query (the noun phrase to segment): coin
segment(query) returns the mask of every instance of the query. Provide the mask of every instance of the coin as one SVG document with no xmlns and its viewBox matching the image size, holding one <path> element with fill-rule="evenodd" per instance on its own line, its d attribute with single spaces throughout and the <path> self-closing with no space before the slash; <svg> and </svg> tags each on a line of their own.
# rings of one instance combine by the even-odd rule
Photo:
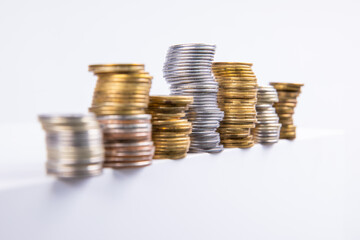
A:
<svg viewBox="0 0 360 240">
<path fill-rule="evenodd" d="M 257 80 L 256 76 L 252 70 L 252 63 L 230 62 L 216 62 L 211 66 L 216 80 L 219 84 L 218 101 L 219 107 L 224 111 L 225 115 L 218 130 L 221 137 L 221 143 L 223 143 L 225 148 L 236 147 L 245 148 L 253 146 L 254 142 L 253 142 L 250 130 L 255 127 L 255 123 L 257 122 L 255 105 L 257 101 Z"/>
<path fill-rule="evenodd" d="M 59 115 L 43 114 L 38 117 L 46 133 L 47 159 L 46 168 L 48 174 L 61 178 L 88 177 L 98 175 L 102 173 L 102 164 L 104 160 L 104 149 L 102 141 L 102 133 L 100 127 L 93 114 L 85 115 L 79 114 Z"/>
<path fill-rule="evenodd" d="M 193 97 L 193 101 L 186 111 L 186 117 L 192 122 L 192 132 L 197 134 L 191 134 L 191 141 L 190 152 L 217 152 L 223 150 L 219 144 L 219 140 L 217 139 L 219 135 L 216 131 L 217 126 L 223 115 L 217 105 L 218 84 L 213 77 L 211 67 L 215 52 L 215 45 L 203 44 L 186 44 L 184 45 L 174 45 L 169 48 L 163 70 L 165 79 L 171 85 L 170 89 L 172 95 L 189 96 Z M 207 142 L 216 139 L 216 142 L 210 146 Z M 215 135 L 208 135 L 209 132 Z"/>
<path fill-rule="evenodd" d="M 189 135 L 192 130 L 191 122 L 184 118 L 186 109 L 188 109 L 188 105 L 193 102 L 193 97 L 189 96 L 178 95 L 176 96 L 151 96 L 150 98 L 149 111 L 152 115 L 153 132 L 152 136 L 155 147 L 154 159 L 161 159 L 165 158 L 172 159 L 180 159 L 185 157 L 190 145 L 190 140 Z"/>
<path fill-rule="evenodd" d="M 280 132 L 280 139 L 292 139 L 296 138 L 296 128 L 293 124 L 293 118 L 294 110 L 297 104 L 297 98 L 299 95 L 304 84 L 298 83 L 283 83 L 273 82 L 269 84 L 272 84 L 277 91 L 279 99 L 279 102 L 273 105 L 275 108 L 280 120 L 279 120 L 282 125 Z"/>
</svg>

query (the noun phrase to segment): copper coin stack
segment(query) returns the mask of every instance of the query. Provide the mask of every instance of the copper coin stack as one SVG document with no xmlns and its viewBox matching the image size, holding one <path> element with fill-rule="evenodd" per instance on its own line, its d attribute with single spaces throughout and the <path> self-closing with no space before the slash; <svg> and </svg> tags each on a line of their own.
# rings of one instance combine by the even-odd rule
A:
<svg viewBox="0 0 360 240">
<path fill-rule="evenodd" d="M 180 159 L 185 158 L 190 146 L 190 139 L 189 135 L 192 131 L 191 123 L 185 118 L 185 112 L 193 101 L 193 96 L 187 96 L 173 95 L 171 96 L 150 96 L 149 112 L 152 116 L 153 131 L 152 136 L 155 146 L 155 150 L 154 159 Z"/>
<path fill-rule="evenodd" d="M 104 167 L 120 168 L 127 167 L 140 167 L 150 165 L 154 154 L 154 146 L 151 140 L 151 115 L 147 114 L 139 114 L 137 115 L 115 115 L 99 116 L 98 120 L 103 130 L 105 151 L 105 158 Z"/>
<path fill-rule="evenodd" d="M 257 121 L 256 128 L 252 129 L 252 132 L 254 136 L 256 143 L 266 144 L 270 144 L 278 142 L 281 125 L 279 122 L 279 118 L 275 111 L 275 109 L 273 106 L 274 103 L 278 102 L 278 98 L 277 93 L 274 87 L 270 86 L 258 86 L 257 101 L 256 107 L 257 115 Z"/>
<path fill-rule="evenodd" d="M 93 97 L 92 105 L 89 111 L 94 112 L 97 116 L 104 133 L 105 153 L 105 167 L 119 168 L 128 167 L 138 167 L 150 165 L 154 152 L 153 142 L 151 140 L 151 115 L 146 113 L 149 101 L 149 93 L 151 86 L 152 77 L 145 71 L 143 64 L 106 64 L 102 65 L 90 65 L 88 70 L 93 72 L 98 78 Z"/>
<path fill-rule="evenodd" d="M 227 148 L 248 148 L 254 145 L 253 135 L 251 133 L 251 129 L 255 127 L 256 119 L 256 110 L 255 106 L 257 101 L 257 79 L 252 69 L 252 63 L 228 62 L 214 62 L 212 68 L 215 78 L 219 82 L 218 102 L 219 106 L 224 113 L 224 117 L 220 124 L 218 131 L 220 134 L 222 144 Z"/>
<path fill-rule="evenodd" d="M 48 174 L 56 176 L 60 178 L 87 177 L 98 175 L 102 173 L 102 166 L 104 159 L 104 150 L 101 129 L 94 114 L 84 115 L 80 114 L 54 115 L 44 114 L 38 116 L 43 128 L 46 132 L 47 158 L 46 169 Z"/>
<path fill-rule="evenodd" d="M 282 125 L 280 132 L 280 139 L 296 139 L 296 126 L 294 125 L 293 118 L 294 110 L 297 104 L 297 98 L 301 92 L 301 88 L 305 84 L 291 83 L 286 83 L 272 82 L 271 85 L 276 89 L 278 94 L 279 102 L 275 103 L 274 106 L 278 115 L 280 120 L 279 120 Z"/>
</svg>

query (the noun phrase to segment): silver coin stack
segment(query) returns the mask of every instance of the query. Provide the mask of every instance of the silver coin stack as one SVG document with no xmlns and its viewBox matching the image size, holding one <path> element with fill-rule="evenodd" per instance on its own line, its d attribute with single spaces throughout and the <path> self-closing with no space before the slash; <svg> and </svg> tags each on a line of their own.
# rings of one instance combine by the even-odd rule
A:
<svg viewBox="0 0 360 240">
<path fill-rule="evenodd" d="M 274 102 L 278 102 L 278 96 L 276 91 L 274 87 L 270 86 L 259 86 L 258 88 L 256 109 L 257 115 L 257 122 L 256 127 L 253 131 L 254 137 L 257 143 L 267 144 L 274 143 L 278 142 L 279 138 L 280 131 L 281 125 L 279 122 L 279 118 L 273 106 Z"/>
<path fill-rule="evenodd" d="M 187 118 L 192 124 L 191 142 L 189 152 L 202 152 L 215 153 L 223 151 L 223 147 L 220 143 L 220 136 L 216 131 L 219 126 L 219 122 L 223 119 L 224 113 L 218 108 L 217 101 L 218 84 L 214 79 L 211 68 L 214 57 L 216 45 L 197 43 L 199 44 L 183 44 L 171 46 L 168 50 L 163 70 L 165 79 L 171 86 L 171 95 L 184 95 L 193 96 L 194 100 L 187 112 Z"/>
<path fill-rule="evenodd" d="M 104 159 L 104 153 L 102 132 L 94 114 L 90 114 L 88 115 L 39 115 L 39 119 L 46 134 L 47 156 L 47 161 L 46 165 L 47 173 L 61 178 L 84 177 L 88 177 L 98 175 L 102 173 L 102 166 Z"/>
</svg>

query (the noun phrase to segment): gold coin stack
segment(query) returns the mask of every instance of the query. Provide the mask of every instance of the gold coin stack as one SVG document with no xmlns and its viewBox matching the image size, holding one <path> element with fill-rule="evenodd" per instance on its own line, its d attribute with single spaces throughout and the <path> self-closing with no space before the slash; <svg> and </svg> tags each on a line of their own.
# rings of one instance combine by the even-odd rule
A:
<svg viewBox="0 0 360 240">
<path fill-rule="evenodd" d="M 274 106 L 279 117 L 279 123 L 282 124 L 280 132 L 280 139 L 296 139 L 296 127 L 293 122 L 293 118 L 294 110 L 297 104 L 297 98 L 301 92 L 301 88 L 305 84 L 291 83 L 286 83 L 272 82 L 271 85 L 276 89 L 278 94 L 279 102 L 275 103 Z"/>
<path fill-rule="evenodd" d="M 254 145 L 253 135 L 251 133 L 251 129 L 255 128 L 256 118 L 257 86 L 257 79 L 252 69 L 252 63 L 228 62 L 214 62 L 212 68 L 215 78 L 219 82 L 218 102 L 219 106 L 224 113 L 224 117 L 218 129 L 221 139 L 221 143 L 227 148 L 248 148 Z"/>
<path fill-rule="evenodd" d="M 185 118 L 185 112 L 193 101 L 193 96 L 187 96 L 173 95 L 171 96 L 150 96 L 149 112 L 152 116 L 152 120 L 153 128 L 152 137 L 155 147 L 154 159 L 180 159 L 185 158 L 190 146 L 190 139 L 189 135 L 192 131 L 191 123 Z"/>
<path fill-rule="evenodd" d="M 149 103 L 149 93 L 151 86 L 152 77 L 145 71 L 143 64 L 105 64 L 103 65 L 90 65 L 88 70 L 96 74 L 98 78 L 93 97 L 92 106 L 88 109 L 97 115 L 104 134 L 105 156 L 104 167 L 122 168 L 125 167 L 138 167 L 150 165 L 154 152 L 153 142 L 151 140 L 151 115 L 145 114 Z"/>
<path fill-rule="evenodd" d="M 149 93 L 151 86 L 151 82 L 152 78 L 149 73 L 145 72 L 143 64 L 107 64 L 103 65 L 89 65 L 89 71 L 93 72 L 98 78 L 93 97 L 92 107 L 89 110 L 99 116 L 104 115 L 127 115 L 144 114 L 149 102 Z"/>
</svg>

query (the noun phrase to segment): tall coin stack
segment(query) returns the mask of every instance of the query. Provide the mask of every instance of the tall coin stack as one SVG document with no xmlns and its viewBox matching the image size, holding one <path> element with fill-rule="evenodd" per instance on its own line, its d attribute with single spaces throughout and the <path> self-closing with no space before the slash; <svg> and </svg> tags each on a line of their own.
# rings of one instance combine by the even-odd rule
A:
<svg viewBox="0 0 360 240">
<path fill-rule="evenodd" d="M 276 89 L 278 94 L 279 102 L 274 104 L 275 108 L 280 120 L 281 125 L 282 124 L 280 132 L 280 139 L 296 139 L 296 127 L 293 122 L 294 109 L 297 103 L 297 98 L 301 92 L 301 88 L 305 84 L 291 83 L 286 83 L 272 82 L 271 85 Z"/>
<path fill-rule="evenodd" d="M 152 113 L 152 118 L 153 130 L 152 137 L 155 147 L 154 159 L 180 159 L 186 157 L 190 144 L 190 139 L 189 135 L 192 130 L 191 123 L 185 118 L 185 110 L 187 110 L 189 105 L 193 102 L 193 97 L 189 96 L 150 96 L 149 113 Z"/>
<path fill-rule="evenodd" d="M 225 114 L 218 130 L 220 134 L 222 144 L 227 148 L 248 148 L 254 145 L 253 135 L 251 133 L 251 129 L 255 127 L 256 120 L 256 110 L 255 106 L 257 101 L 257 79 L 252 70 L 252 63 L 228 62 L 215 62 L 212 67 L 215 77 L 219 84 L 218 102 L 221 109 Z"/>
<path fill-rule="evenodd" d="M 97 115 L 104 133 L 105 151 L 105 161 L 104 166 L 116 168 L 129 167 L 138 167 L 150 165 L 153 156 L 154 150 L 153 142 L 151 140 L 151 115 L 145 114 L 149 101 L 149 93 L 151 86 L 152 77 L 145 71 L 143 64 L 106 64 L 104 65 L 90 65 L 88 69 L 98 76 L 96 87 L 94 92 L 92 106 L 88 109 Z"/>
<path fill-rule="evenodd" d="M 281 125 L 279 122 L 279 118 L 275 111 L 273 104 L 278 101 L 277 93 L 274 87 L 270 86 L 259 86 L 258 88 L 256 109 L 257 113 L 257 122 L 256 127 L 252 131 L 254 135 L 255 142 L 265 144 L 269 144 L 278 142 Z"/>
<path fill-rule="evenodd" d="M 94 114 L 89 115 L 39 115 L 39 119 L 46 134 L 47 156 L 47 161 L 46 165 L 47 173 L 61 178 L 84 177 L 88 177 L 98 175 L 102 173 L 102 166 L 104 159 L 104 152 L 101 129 Z"/>
<path fill-rule="evenodd" d="M 171 46 L 168 51 L 164 68 L 164 76 L 171 85 L 171 95 L 182 95 L 193 96 L 193 103 L 190 105 L 186 115 L 192 124 L 191 142 L 189 152 L 200 152 L 217 153 L 222 151 L 223 147 L 220 143 L 220 139 L 219 135 L 216 131 L 219 126 L 219 122 L 223 117 L 223 112 L 217 107 L 217 101 L 218 83 L 214 80 L 211 69 L 212 64 L 215 52 L 215 45 L 203 44 L 183 44 Z"/>
</svg>

